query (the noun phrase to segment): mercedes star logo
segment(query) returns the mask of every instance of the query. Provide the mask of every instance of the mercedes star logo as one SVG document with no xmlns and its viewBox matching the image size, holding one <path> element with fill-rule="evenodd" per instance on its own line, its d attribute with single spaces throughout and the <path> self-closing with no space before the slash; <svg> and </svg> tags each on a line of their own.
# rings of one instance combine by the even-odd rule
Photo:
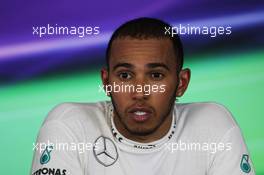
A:
<svg viewBox="0 0 264 175">
<path fill-rule="evenodd" d="M 93 152 L 95 157 L 98 162 L 106 167 L 113 165 L 117 160 L 118 158 L 118 154 L 117 149 L 113 141 L 109 138 L 102 136 L 100 136 L 95 140 L 93 148 Z"/>
</svg>

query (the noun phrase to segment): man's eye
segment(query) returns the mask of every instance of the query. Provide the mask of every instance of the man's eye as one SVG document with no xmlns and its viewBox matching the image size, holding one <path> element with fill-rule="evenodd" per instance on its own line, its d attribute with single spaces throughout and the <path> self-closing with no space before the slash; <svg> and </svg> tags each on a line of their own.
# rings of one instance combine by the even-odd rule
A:
<svg viewBox="0 0 264 175">
<path fill-rule="evenodd" d="M 130 79 L 131 77 L 131 75 L 129 73 L 125 72 L 121 73 L 119 75 L 120 80 L 121 79 Z"/>
<path fill-rule="evenodd" d="M 151 73 L 151 78 L 156 79 L 162 79 L 163 78 L 163 74 L 156 72 L 155 73 Z"/>
</svg>

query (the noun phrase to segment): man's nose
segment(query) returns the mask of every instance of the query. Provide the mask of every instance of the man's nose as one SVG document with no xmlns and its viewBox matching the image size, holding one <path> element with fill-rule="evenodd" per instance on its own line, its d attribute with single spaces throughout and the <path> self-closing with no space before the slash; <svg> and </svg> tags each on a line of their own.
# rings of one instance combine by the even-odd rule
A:
<svg viewBox="0 0 264 175">
<path fill-rule="evenodd" d="M 140 99 L 147 99 L 149 95 L 147 91 L 146 93 L 146 90 L 145 85 L 147 85 L 147 80 L 144 78 L 139 78 L 141 79 L 137 79 L 134 83 L 134 86 L 135 88 L 134 92 L 131 93 L 133 99 L 137 100 Z"/>
</svg>

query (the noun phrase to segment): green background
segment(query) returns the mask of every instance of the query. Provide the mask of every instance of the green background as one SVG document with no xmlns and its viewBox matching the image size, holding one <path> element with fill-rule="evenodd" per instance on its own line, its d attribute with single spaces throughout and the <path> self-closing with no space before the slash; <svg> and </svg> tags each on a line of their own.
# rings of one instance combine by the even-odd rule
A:
<svg viewBox="0 0 264 175">
<path fill-rule="evenodd" d="M 33 143 L 35 140 L 39 129 L 48 112 L 56 105 L 63 102 L 94 102 L 108 99 L 104 94 L 98 92 L 101 84 L 99 69 L 95 69 L 88 72 L 52 76 L 24 82 L 11 86 L 0 87 L 0 126 L 1 142 L 0 146 L 1 152 L 1 161 L 0 159 L 1 174 L 29 174 L 30 170 L 33 153 Z M 249 149 L 256 171 L 258 175 L 264 175 L 264 167 L 263 162 L 264 152 L 263 148 L 264 138 L 262 122 L 264 122 L 262 115 L 263 106 L 264 68 L 264 51 L 255 51 L 253 52 L 216 55 L 215 54 L 197 55 L 187 59 L 185 66 L 191 68 L 192 72 L 191 82 L 185 95 L 178 102 L 189 102 L 214 101 L 225 105 L 233 114 L 241 128 Z"/>
</svg>

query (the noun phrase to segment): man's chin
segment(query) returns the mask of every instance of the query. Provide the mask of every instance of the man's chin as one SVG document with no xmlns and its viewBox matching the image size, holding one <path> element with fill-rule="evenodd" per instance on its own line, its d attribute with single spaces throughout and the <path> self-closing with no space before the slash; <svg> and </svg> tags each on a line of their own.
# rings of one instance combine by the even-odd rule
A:
<svg viewBox="0 0 264 175">
<path fill-rule="evenodd" d="M 155 129 L 148 129 L 139 127 L 133 128 L 127 127 L 127 131 L 128 130 L 130 134 L 137 136 L 146 136 L 150 135 L 154 133 Z"/>
</svg>

